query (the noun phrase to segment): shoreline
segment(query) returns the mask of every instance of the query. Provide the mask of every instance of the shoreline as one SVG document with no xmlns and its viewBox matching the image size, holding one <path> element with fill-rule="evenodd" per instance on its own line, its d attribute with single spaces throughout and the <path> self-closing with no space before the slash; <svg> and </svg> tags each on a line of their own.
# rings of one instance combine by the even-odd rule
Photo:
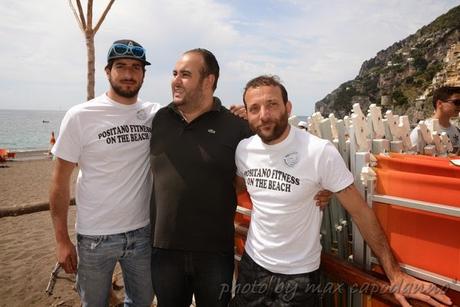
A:
<svg viewBox="0 0 460 307">
<path fill-rule="evenodd" d="M 48 150 L 32 150 L 28 151 L 17 151 L 15 160 L 21 161 L 36 160 L 46 159 L 50 159 L 53 157 L 48 154 Z"/>
<path fill-rule="evenodd" d="M 11 158 L 7 160 L 7 163 L 11 162 L 20 161 L 41 160 L 47 160 L 47 159 L 51 160 L 52 156 L 48 155 L 49 150 L 47 149 L 42 149 L 20 150 L 12 150 L 8 149 L 9 153 L 14 153 L 16 154 L 15 158 Z"/>
</svg>

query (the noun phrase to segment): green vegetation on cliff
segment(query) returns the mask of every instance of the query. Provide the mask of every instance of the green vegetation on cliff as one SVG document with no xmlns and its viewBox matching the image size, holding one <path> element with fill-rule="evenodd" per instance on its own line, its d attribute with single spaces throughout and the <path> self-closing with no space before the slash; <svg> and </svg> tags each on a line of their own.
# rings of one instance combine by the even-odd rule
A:
<svg viewBox="0 0 460 307">
<path fill-rule="evenodd" d="M 375 57 L 366 61 L 362 65 L 358 75 L 355 79 L 345 82 L 324 98 L 316 103 L 315 109 L 326 115 L 333 112 L 337 117 L 342 117 L 350 112 L 354 103 L 358 102 L 365 111 L 370 103 L 382 104 L 382 95 L 389 104 L 383 106 L 383 109 L 392 109 L 400 114 L 408 114 L 412 122 L 418 119 L 414 116 L 416 109 L 415 102 L 431 84 L 436 74 L 443 69 L 443 60 L 451 46 L 460 41 L 460 6 L 457 6 L 405 39 L 395 43 L 388 48 L 377 53 Z M 428 116 L 432 111 L 431 103 L 425 103 L 421 109 L 422 116 Z"/>
</svg>

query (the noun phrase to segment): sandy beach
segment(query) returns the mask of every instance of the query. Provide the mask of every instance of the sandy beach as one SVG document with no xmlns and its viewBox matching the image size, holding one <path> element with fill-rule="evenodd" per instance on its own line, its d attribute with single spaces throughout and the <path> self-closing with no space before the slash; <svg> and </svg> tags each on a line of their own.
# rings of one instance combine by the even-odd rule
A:
<svg viewBox="0 0 460 307">
<path fill-rule="evenodd" d="M 0 285 L 0 306 L 80 306 L 79 296 L 74 289 L 75 277 L 63 271 L 59 272 L 53 295 L 49 296 L 45 293 L 53 268 L 56 264 L 54 235 L 49 210 L 15 216 L 5 216 L 0 218 Z M 34 207 L 43 210 L 43 205 L 48 204 L 48 193 L 54 161 L 48 156 L 46 151 L 18 153 L 15 159 L 2 164 L 0 168 L 0 211 L 21 212 L 21 209 Z M 75 206 L 71 206 L 69 212 L 69 230 L 71 238 L 74 238 Z M 121 301 L 123 290 L 114 292 L 117 304 Z M 74 197 L 74 187 L 77 171 L 73 171 L 71 196 Z M 119 277 L 119 269 L 115 275 Z"/>
<path fill-rule="evenodd" d="M 49 211 L 43 211 L 34 213 L 0 218 L 0 284 L 0 306 L 79 306 L 78 294 L 73 290 L 74 276 L 60 272 L 53 296 L 47 296 L 45 292 L 51 272 L 56 262 L 54 244 L 54 236 Z M 44 204 L 48 202 L 48 194 L 53 162 L 45 151 L 18 153 L 14 160 L 6 162 L 0 169 L 0 209 L 11 209 L 34 206 L 38 204 Z M 72 237 L 74 235 L 75 207 L 71 206 L 69 217 L 69 228 Z M 73 173 L 72 186 L 74 186 L 77 171 Z M 74 192 L 72 187 L 72 198 Z"/>
<path fill-rule="evenodd" d="M 0 208 L 9 208 L 23 206 L 28 206 L 39 203 L 47 202 L 53 164 L 52 158 L 48 157 L 46 152 L 38 152 L 18 153 L 15 159 L 6 163 L 0 170 Z M 74 186 L 77 172 L 75 171 L 73 175 L 71 193 L 74 194 Z"/>
<path fill-rule="evenodd" d="M 79 306 L 78 294 L 73 290 L 74 276 L 60 271 L 53 295 L 49 296 L 45 294 L 51 271 L 56 262 L 54 246 L 54 239 L 49 210 L 40 212 L 13 217 L 6 217 L 0 218 L 0 250 L 0 282 L 2 286 L 0 290 L 0 306 Z M 73 237 L 73 227 L 75 212 L 75 206 L 70 209 L 69 228 Z"/>
</svg>

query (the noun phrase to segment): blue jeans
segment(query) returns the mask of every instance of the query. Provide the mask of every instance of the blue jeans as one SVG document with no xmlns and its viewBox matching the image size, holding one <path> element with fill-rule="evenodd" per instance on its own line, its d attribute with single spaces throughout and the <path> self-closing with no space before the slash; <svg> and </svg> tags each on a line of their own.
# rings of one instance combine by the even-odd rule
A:
<svg viewBox="0 0 460 307">
<path fill-rule="evenodd" d="M 149 225 L 142 228 L 124 233 L 109 235 L 98 235 L 94 236 L 77 234 L 77 252 L 78 256 L 77 279 L 77 289 L 80 296 L 82 306 L 98 307 L 101 306 L 108 306 L 108 302 L 114 268 L 118 260 L 120 264 L 122 271 L 125 289 L 125 301 L 124 306 L 150 306 L 153 299 L 153 291 L 150 273 L 151 256 L 150 233 L 150 227 Z"/>
<path fill-rule="evenodd" d="M 234 256 L 232 251 L 227 253 L 219 252 L 207 252 L 183 251 L 153 248 L 152 255 L 152 280 L 159 307 L 190 307 L 193 293 L 198 307 L 212 307 L 227 306 L 231 296 L 231 292 L 221 290 L 231 288 L 234 264 Z"/>
</svg>

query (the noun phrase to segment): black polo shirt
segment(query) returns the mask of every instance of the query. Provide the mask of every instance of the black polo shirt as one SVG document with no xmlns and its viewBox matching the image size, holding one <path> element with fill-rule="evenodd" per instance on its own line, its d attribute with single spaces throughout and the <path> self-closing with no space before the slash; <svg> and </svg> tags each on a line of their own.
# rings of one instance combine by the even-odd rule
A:
<svg viewBox="0 0 460 307">
<path fill-rule="evenodd" d="M 185 122 L 173 103 L 159 110 L 152 122 L 151 157 L 154 180 L 151 207 L 151 218 L 153 245 L 160 248 L 191 251 L 233 251 L 234 241 L 234 218 L 236 203 L 236 197 L 233 184 L 236 170 L 235 161 L 235 151 L 239 141 L 251 135 L 247 122 L 233 115 L 229 110 L 222 106 L 220 100 L 215 97 L 212 110 L 201 115 L 190 123 Z"/>
</svg>

